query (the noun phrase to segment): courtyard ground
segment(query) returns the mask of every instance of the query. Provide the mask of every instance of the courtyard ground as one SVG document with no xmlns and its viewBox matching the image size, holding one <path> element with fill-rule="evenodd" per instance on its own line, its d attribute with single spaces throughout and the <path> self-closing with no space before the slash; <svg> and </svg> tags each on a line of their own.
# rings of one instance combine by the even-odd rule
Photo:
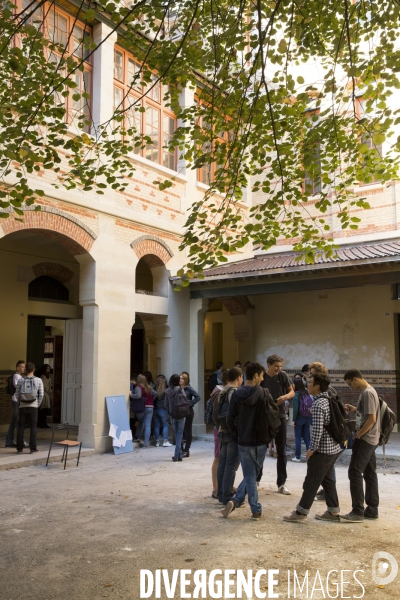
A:
<svg viewBox="0 0 400 600">
<path fill-rule="evenodd" d="M 264 506 L 262 522 L 252 522 L 248 505 L 236 511 L 227 519 L 222 518 L 217 502 L 211 498 L 211 482 L 210 473 L 213 445 L 206 441 L 195 441 L 190 458 L 173 464 L 171 448 L 149 448 L 118 456 L 112 454 L 83 456 L 77 469 L 72 459 L 64 472 L 59 461 L 46 467 L 40 464 L 0 472 L 0 518 L 2 551 L 0 555 L 0 600 L 56 600 L 139 599 L 139 569 L 167 569 L 171 578 L 173 569 L 223 569 L 246 570 L 279 569 L 277 592 L 280 598 L 314 598 L 335 597 L 363 597 L 370 600 L 400 597 L 400 573 L 394 582 L 380 589 L 373 581 L 371 566 L 373 555 L 378 551 L 390 552 L 400 563 L 400 478 L 397 460 L 379 471 L 381 501 L 379 521 L 367 521 L 360 525 L 323 523 L 315 520 L 315 513 L 325 510 L 321 502 L 313 504 L 308 524 L 283 523 L 282 516 L 293 511 L 300 496 L 307 464 L 288 462 L 288 486 L 292 492 L 291 496 L 276 494 L 276 459 L 267 457 L 260 489 L 260 500 Z M 346 464 L 337 467 L 338 488 L 342 513 L 351 509 Z M 288 594 L 287 572 L 295 570 L 301 582 L 307 570 L 309 574 L 309 591 Z M 344 569 L 343 581 L 351 581 L 335 596 L 335 581 L 339 581 Z M 312 590 L 318 570 L 324 591 Z M 332 578 L 327 590 L 326 579 L 330 570 L 338 570 L 338 579 Z M 356 575 L 366 591 L 355 580 L 352 573 L 357 570 L 365 571 Z M 268 596 L 267 581 L 264 577 L 261 584 Z M 241 472 L 239 468 L 236 484 L 240 481 Z M 167 598 L 162 587 L 161 598 Z"/>
</svg>

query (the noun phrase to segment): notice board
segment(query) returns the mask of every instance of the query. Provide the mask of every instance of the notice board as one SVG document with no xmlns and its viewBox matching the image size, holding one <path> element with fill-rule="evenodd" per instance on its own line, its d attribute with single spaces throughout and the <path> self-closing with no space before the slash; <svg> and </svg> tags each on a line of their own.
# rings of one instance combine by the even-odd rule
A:
<svg viewBox="0 0 400 600">
<path fill-rule="evenodd" d="M 110 425 L 109 435 L 112 437 L 113 443 L 114 454 L 120 454 L 134 451 L 133 450 L 132 435 L 130 428 L 127 405 L 125 395 L 113 396 L 106 397 L 106 403 Z"/>
</svg>

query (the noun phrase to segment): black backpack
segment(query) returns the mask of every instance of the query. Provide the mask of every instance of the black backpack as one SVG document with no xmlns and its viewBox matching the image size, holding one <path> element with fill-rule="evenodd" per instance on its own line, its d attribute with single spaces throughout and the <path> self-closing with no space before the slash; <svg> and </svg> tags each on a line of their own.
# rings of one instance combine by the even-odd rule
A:
<svg viewBox="0 0 400 600">
<path fill-rule="evenodd" d="M 279 413 L 279 407 L 273 399 L 268 389 L 264 387 L 264 402 L 260 404 L 260 408 L 257 417 L 257 434 L 263 430 L 263 428 L 258 426 L 263 419 L 267 424 L 267 444 L 271 442 L 276 436 L 281 426 L 281 423 Z"/>
<path fill-rule="evenodd" d="M 7 380 L 7 384 L 5 390 L 8 395 L 13 396 L 15 393 L 16 389 L 14 385 L 13 386 L 13 381 L 14 375 L 10 375 L 8 379 Z"/>
<path fill-rule="evenodd" d="M 213 421 L 217 427 L 221 428 L 222 432 L 229 433 L 229 429 L 227 423 L 227 418 L 229 407 L 229 400 L 230 392 L 234 389 L 230 385 L 223 393 L 221 392 L 215 411 L 213 413 Z"/>
<path fill-rule="evenodd" d="M 330 395 L 328 399 L 330 411 L 330 423 L 324 426 L 331 438 L 338 444 L 344 444 L 351 436 L 355 428 L 355 421 L 348 419 L 346 410 L 339 396 Z"/>
<path fill-rule="evenodd" d="M 391 410 L 383 399 L 384 398 L 379 397 L 380 413 L 380 426 L 381 432 L 380 434 L 379 445 L 385 446 L 389 439 L 392 431 L 396 422 L 396 417 L 393 411 Z"/>
<path fill-rule="evenodd" d="M 191 406 L 187 399 L 185 392 L 181 389 L 171 397 L 172 402 L 170 408 L 170 412 L 171 416 L 175 419 L 179 419 L 184 418 L 190 415 Z"/>
</svg>

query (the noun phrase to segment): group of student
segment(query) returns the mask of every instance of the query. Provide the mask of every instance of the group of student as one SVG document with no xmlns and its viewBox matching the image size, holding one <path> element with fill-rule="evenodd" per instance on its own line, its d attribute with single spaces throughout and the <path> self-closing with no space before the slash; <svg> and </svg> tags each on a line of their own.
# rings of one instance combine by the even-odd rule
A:
<svg viewBox="0 0 400 600">
<path fill-rule="evenodd" d="M 154 382 L 151 372 L 147 371 L 142 374 L 132 376 L 130 384 L 130 397 L 131 427 L 133 431 L 137 422 L 136 440 L 143 449 L 148 447 L 152 431 L 156 446 L 172 447 L 172 445 L 168 440 L 169 423 L 173 428 L 175 439 L 175 450 L 172 460 L 177 463 L 190 456 L 190 450 L 192 442 L 192 429 L 194 414 L 193 406 L 201 400 L 198 392 L 191 386 L 189 373 L 185 371 L 180 374 L 173 374 L 168 381 L 164 375 L 158 375 Z"/>
<path fill-rule="evenodd" d="M 253 519 L 258 520 L 262 515 L 262 506 L 258 498 L 258 485 L 262 476 L 263 464 L 271 438 L 271 423 L 274 419 L 274 433 L 277 456 L 277 492 L 286 495 L 292 494 L 286 485 L 287 475 L 286 437 L 287 425 L 285 403 L 295 397 L 296 380 L 301 378 L 302 384 L 297 385 L 297 413 L 304 390 L 313 401 L 308 406 L 307 425 L 312 423 L 310 438 L 305 435 L 307 450 L 307 472 L 303 485 L 303 494 L 295 509 L 291 514 L 284 517 L 285 521 L 299 523 L 305 522 L 314 500 L 325 500 L 327 509 L 315 517 L 322 521 L 361 523 L 365 518 L 378 519 L 379 498 L 375 451 L 380 439 L 380 403 L 376 390 L 368 384 L 359 370 L 351 369 L 344 374 L 344 381 L 359 394 L 357 407 L 345 403 L 345 410 L 356 415 L 351 459 L 348 473 L 352 506 L 350 513 L 341 516 L 336 486 L 335 463 L 343 449 L 333 436 L 332 424 L 336 417 L 331 411 L 332 401 L 339 403 L 340 399 L 331 385 L 327 368 L 319 362 L 312 363 L 292 382 L 282 368 L 283 359 L 277 355 L 267 357 L 267 368 L 258 363 L 246 363 L 244 383 L 241 370 L 236 367 L 221 371 L 218 376 L 220 381 L 212 392 L 213 418 L 219 450 L 216 484 L 212 495 L 223 505 L 222 516 L 227 518 L 248 499 Z M 243 479 L 235 492 L 233 485 L 239 463 L 243 472 Z M 296 458 L 300 458 L 300 450 L 296 449 Z M 307 412 L 303 402 L 302 412 Z"/>
<path fill-rule="evenodd" d="M 47 418 L 51 410 L 52 393 L 50 375 L 51 367 L 46 363 L 39 371 L 39 377 L 35 376 L 35 363 L 19 360 L 16 364 L 15 373 L 9 377 L 7 384 L 6 391 L 11 398 L 12 415 L 11 420 L 6 436 L 5 448 L 16 448 L 18 453 L 22 453 L 24 448 L 30 448 L 30 453 L 37 452 L 37 427 L 47 428 Z M 24 430 L 29 423 L 30 435 L 29 444 L 24 441 Z M 16 433 L 16 442 L 14 440 Z"/>
</svg>

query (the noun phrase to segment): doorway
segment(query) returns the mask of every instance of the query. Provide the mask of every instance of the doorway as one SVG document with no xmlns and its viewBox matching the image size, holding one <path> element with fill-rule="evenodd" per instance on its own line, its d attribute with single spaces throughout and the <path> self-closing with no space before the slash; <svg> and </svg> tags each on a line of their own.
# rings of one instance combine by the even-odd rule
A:
<svg viewBox="0 0 400 600">
<path fill-rule="evenodd" d="M 131 332 L 131 358 L 130 371 L 131 375 L 143 373 L 147 368 L 147 361 L 145 361 L 145 334 L 144 325 L 140 317 L 136 314 L 136 319 Z"/>
<path fill-rule="evenodd" d="M 51 387 L 53 391 L 52 406 L 52 419 L 54 423 L 59 423 L 61 419 L 62 391 L 63 377 L 63 360 L 65 329 L 65 319 L 55 319 L 42 316 L 28 316 L 27 333 L 27 362 L 33 362 L 36 367 L 35 374 L 39 376 L 42 366 L 47 363 L 50 367 L 50 373 Z"/>
</svg>

